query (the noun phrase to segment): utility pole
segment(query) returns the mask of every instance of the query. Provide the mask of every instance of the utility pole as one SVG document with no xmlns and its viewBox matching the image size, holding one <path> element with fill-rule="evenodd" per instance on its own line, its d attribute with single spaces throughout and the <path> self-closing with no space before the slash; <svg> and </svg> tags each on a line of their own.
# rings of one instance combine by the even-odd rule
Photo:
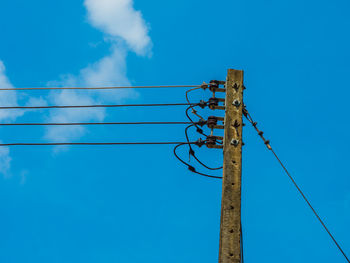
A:
<svg viewBox="0 0 350 263">
<path fill-rule="evenodd" d="M 222 200 L 221 213 L 220 238 L 219 259 L 219 263 L 224 263 L 241 262 L 241 246 L 240 242 L 241 236 L 241 183 L 242 161 L 242 128 L 243 124 L 242 120 L 243 98 L 243 71 L 237 70 L 229 69 L 227 74 L 226 85 L 225 113 L 224 126 L 224 146 L 223 151 L 224 155 L 223 172 Z"/>
</svg>

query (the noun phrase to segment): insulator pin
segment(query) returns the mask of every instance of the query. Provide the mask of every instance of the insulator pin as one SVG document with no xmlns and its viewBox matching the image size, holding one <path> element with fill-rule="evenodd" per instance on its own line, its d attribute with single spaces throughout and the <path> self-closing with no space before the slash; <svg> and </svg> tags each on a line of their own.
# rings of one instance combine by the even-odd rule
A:
<svg viewBox="0 0 350 263">
<path fill-rule="evenodd" d="M 218 118 L 214 116 L 209 116 L 207 122 L 207 124 L 208 128 L 212 129 L 216 127 L 214 126 L 216 126 L 218 122 Z"/>
<path fill-rule="evenodd" d="M 209 148 L 213 148 L 214 145 L 215 147 L 217 140 L 218 139 L 214 136 L 208 136 L 206 140 L 206 146 Z"/>
<path fill-rule="evenodd" d="M 213 110 L 214 109 L 218 106 L 219 102 L 218 98 L 213 97 L 215 98 L 210 98 L 208 102 L 208 104 L 209 108 Z"/>
</svg>

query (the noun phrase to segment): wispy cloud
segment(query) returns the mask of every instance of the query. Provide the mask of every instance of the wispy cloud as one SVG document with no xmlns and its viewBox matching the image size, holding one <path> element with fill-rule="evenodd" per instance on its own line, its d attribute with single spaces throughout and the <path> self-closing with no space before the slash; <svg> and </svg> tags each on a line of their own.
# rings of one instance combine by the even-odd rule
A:
<svg viewBox="0 0 350 263">
<path fill-rule="evenodd" d="M 60 81 L 49 83 L 61 86 L 83 86 L 87 87 L 106 86 L 131 85 L 126 74 L 126 58 L 129 51 L 135 52 L 139 55 L 145 55 L 150 54 L 151 46 L 151 40 L 148 34 L 148 28 L 140 12 L 133 9 L 133 0 L 85 0 L 84 4 L 87 10 L 88 18 L 91 25 L 102 31 L 105 35 L 105 41 L 111 44 L 111 53 L 82 69 L 78 75 L 72 75 L 68 74 L 63 76 Z M 50 102 L 63 105 L 77 105 L 107 103 L 117 103 L 127 98 L 136 97 L 137 93 L 131 90 L 118 91 L 110 92 L 74 92 L 76 91 L 53 93 L 50 96 Z M 84 121 L 102 121 L 105 117 L 105 110 L 101 109 L 83 110 L 78 110 L 65 110 L 53 112 L 49 119 L 51 121 L 81 122 Z M 82 127 L 72 127 L 68 128 L 56 127 L 50 127 L 47 131 L 45 138 L 49 140 L 58 141 L 73 140 L 82 136 L 86 129 Z"/>
<path fill-rule="evenodd" d="M 17 106 L 18 104 L 17 100 L 18 102 L 17 93 L 14 91 L 4 91 L 1 93 L 0 100 L 0 105 L 5 106 Z M 5 89 L 10 88 L 14 88 L 13 86 L 6 75 L 6 69 L 4 64 L 0 59 L 0 87 Z M 7 121 L 16 119 L 18 117 L 23 115 L 23 111 L 15 110 L 17 111 L 9 110 L 2 110 L 4 111 L 0 111 L 0 121 Z"/>
<path fill-rule="evenodd" d="M 2 174 L 6 177 L 8 176 L 11 163 L 10 151 L 8 147 L 0 147 L 0 174 Z"/>
<path fill-rule="evenodd" d="M 151 40 L 148 34 L 148 27 L 145 22 L 140 11 L 136 11 L 133 7 L 133 0 L 85 0 L 84 4 L 88 11 L 88 17 L 91 24 L 102 31 L 108 36 L 114 39 L 123 39 L 131 49 L 138 54 L 143 55 L 150 51 L 151 45 Z"/>
<path fill-rule="evenodd" d="M 88 109 L 62 109 L 58 111 L 53 111 L 49 117 L 49 122 L 82 122 L 91 120 L 100 121 L 104 119 L 105 114 L 105 110 L 101 108 L 93 109 Z M 92 96 L 88 94 L 79 94 L 73 91 L 69 90 L 65 90 L 58 93 L 52 93 L 50 96 L 50 100 L 56 105 L 87 105 L 96 103 L 96 99 Z M 85 132 L 85 128 L 81 126 L 72 126 L 68 127 L 59 126 L 52 128 L 48 128 L 45 136 L 47 140 L 58 142 L 63 142 L 67 140 L 71 140 L 82 136 Z"/>
<path fill-rule="evenodd" d="M 144 56 L 150 55 L 152 44 L 151 39 L 148 34 L 148 26 L 142 17 L 141 12 L 134 9 L 132 0 L 85 0 L 84 5 L 87 11 L 87 17 L 90 24 L 104 33 L 104 41 L 110 44 L 110 53 L 98 60 L 81 69 L 78 75 L 68 74 L 62 75 L 60 79 L 49 83 L 48 86 L 76 86 L 85 87 L 130 85 L 127 75 L 126 59 L 128 52 L 134 52 L 139 55 Z M 58 105 L 81 105 L 105 103 L 117 103 L 129 98 L 134 98 L 138 96 L 137 92 L 129 90 L 123 90 L 103 92 L 65 90 L 61 92 L 51 92 L 46 98 L 29 98 L 26 105 L 31 106 L 41 106 L 49 104 Z M 71 122 L 102 121 L 106 115 L 105 109 L 97 108 L 99 109 L 81 109 L 51 111 L 50 115 L 46 116 L 46 121 L 53 122 Z M 46 128 L 45 139 L 50 141 L 59 142 L 78 139 L 85 134 L 86 128 L 80 126 L 64 127 L 53 127 Z M 11 160 L 9 148 L 2 147 L 0 150 L 0 173 L 7 174 L 10 168 Z M 15 91 L 7 91 L 1 93 L 0 100 L 0 105 L 7 106 L 14 106 L 18 105 L 18 98 Z M 0 121 L 12 121 L 24 114 L 24 111 L 12 111 L 0 111 Z M 6 76 L 4 63 L 0 60 L 0 86 L 3 88 L 14 88 Z"/>
<path fill-rule="evenodd" d="M 7 176 L 9 171 L 11 162 L 10 151 L 8 147 L 0 147 L 0 174 Z M 17 99 L 17 95 L 15 91 L 3 91 L 0 96 L 0 105 L 5 106 L 18 106 Z M 6 75 L 6 69 L 4 64 L 0 59 L 0 88 L 13 88 L 13 86 L 10 82 Z M 0 113 L 0 121 L 9 121 L 14 120 L 19 116 L 23 115 L 23 111 L 3 110 Z"/>
</svg>

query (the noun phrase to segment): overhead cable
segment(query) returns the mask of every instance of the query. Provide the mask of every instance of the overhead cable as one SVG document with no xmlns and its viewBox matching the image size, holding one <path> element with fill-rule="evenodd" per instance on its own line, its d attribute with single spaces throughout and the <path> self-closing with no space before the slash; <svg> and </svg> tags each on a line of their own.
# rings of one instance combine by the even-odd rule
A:
<svg viewBox="0 0 350 263">
<path fill-rule="evenodd" d="M 191 105 L 191 103 L 188 96 L 189 92 L 200 89 L 202 87 L 197 87 L 186 91 L 186 100 L 189 105 L 190 105 L 186 110 L 185 112 L 186 116 L 190 121 L 197 129 L 197 131 L 201 131 L 201 127 L 200 129 L 198 126 L 192 119 L 189 115 L 189 112 L 187 112 L 191 109 L 193 114 L 195 115 L 201 120 L 204 118 L 198 114 L 197 115 L 197 111 L 194 108 L 194 106 L 199 106 L 203 108 L 207 106 L 207 105 L 208 104 L 203 101 L 196 105 Z M 205 136 L 208 137 L 208 135 L 201 133 Z"/>
<path fill-rule="evenodd" d="M 91 122 L 87 123 L 0 123 L 0 126 L 71 126 L 90 125 L 176 125 L 187 124 L 191 124 L 191 122 L 96 122 Z"/>
<path fill-rule="evenodd" d="M 197 171 L 193 166 L 186 162 L 181 158 L 179 156 L 177 153 L 177 149 L 182 146 L 184 145 L 188 145 L 188 143 L 180 143 L 176 146 L 175 146 L 173 151 L 176 158 L 181 162 L 186 165 L 191 172 L 207 177 L 217 179 L 222 179 L 222 177 L 216 176 L 211 175 L 200 172 Z"/>
<path fill-rule="evenodd" d="M 167 104 L 127 104 L 107 105 L 78 105 L 56 106 L 4 106 L 0 107 L 0 110 L 9 109 L 53 109 L 72 108 L 107 108 L 128 107 L 151 107 L 172 106 L 182 106 L 195 105 L 197 104 L 179 103 L 169 103 Z"/>
<path fill-rule="evenodd" d="M 312 205 L 306 196 L 298 185 L 295 180 L 289 172 L 286 167 L 276 153 L 271 146 L 269 141 L 264 138 L 263 133 L 262 131 L 258 129 L 257 124 L 253 119 L 247 110 L 244 106 L 243 113 L 246 118 L 252 125 L 264 142 L 267 147 L 273 154 L 279 163 L 298 191 L 304 200 L 310 208 L 316 217 L 330 237 L 348 263 L 350 263 L 349 259 L 342 248 L 328 228 L 324 222 L 320 217 L 318 213 Z"/>
<path fill-rule="evenodd" d="M 102 90 L 123 89 L 141 89 L 162 88 L 184 88 L 195 87 L 199 87 L 202 85 L 160 85 L 158 86 L 123 86 L 115 87 L 117 86 L 103 87 L 35 87 L 5 88 L 0 88 L 0 91 L 7 91 L 26 90 Z"/>
<path fill-rule="evenodd" d="M 78 146 L 93 146 L 114 145 L 176 145 L 180 144 L 184 145 L 191 144 L 197 144 L 200 142 L 147 142 L 76 142 L 78 143 L 67 142 L 57 143 L 59 142 L 54 142 L 52 143 L 2 143 L 1 142 L 0 147 L 15 146 L 63 146 L 67 145 Z"/>
<path fill-rule="evenodd" d="M 188 143 L 189 149 L 189 155 L 194 157 L 196 161 L 204 167 L 209 170 L 221 170 L 223 168 L 222 166 L 213 168 L 208 166 L 201 161 L 195 154 L 195 151 L 194 151 L 192 146 L 189 144 Z M 188 129 L 194 126 L 192 123 L 191 125 L 187 126 L 185 130 L 185 134 L 187 142 L 189 142 Z"/>
</svg>

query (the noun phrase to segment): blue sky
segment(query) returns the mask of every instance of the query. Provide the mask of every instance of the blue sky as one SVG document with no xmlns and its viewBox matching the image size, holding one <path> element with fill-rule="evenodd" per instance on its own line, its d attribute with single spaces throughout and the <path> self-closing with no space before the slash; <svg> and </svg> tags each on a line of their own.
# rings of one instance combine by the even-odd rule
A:
<svg viewBox="0 0 350 263">
<path fill-rule="evenodd" d="M 1 86 L 18 87 L 57 85 L 112 85 L 197 84 L 214 79 L 225 79 L 227 68 L 244 69 L 246 87 L 245 102 L 262 129 L 345 250 L 350 254 L 350 184 L 348 166 L 348 132 L 350 53 L 348 1 L 226 1 L 188 0 L 168 1 L 88 0 L 84 1 L 0 0 L 0 82 Z M 216 262 L 218 257 L 221 187 L 221 182 L 193 175 L 174 159 L 171 146 L 134 147 L 2 148 L 0 152 L 0 262 L 8 263 L 19 262 L 153 262 Z M 345 262 L 271 155 L 265 148 L 251 127 L 247 126 L 244 131 L 242 214 L 246 262 Z M 143 141 L 184 140 L 183 127 L 109 127 L 100 127 L 60 129 L 48 129 L 37 127 L 5 127 L 0 130 L 2 142 L 51 141 Z M 39 92 L 1 93 L 1 105 L 33 105 L 56 104 L 185 102 L 184 89 L 171 90 L 149 90 L 118 93 L 107 91 L 96 93 L 67 92 L 61 93 Z M 183 108 L 161 109 L 114 109 L 106 111 L 64 111 L 0 112 L 0 122 L 49 121 L 184 121 Z M 209 162 L 219 165 L 222 160 L 220 152 L 202 148 L 197 154 Z M 211 94 L 199 92 L 193 99 L 206 98 Z"/>
</svg>

